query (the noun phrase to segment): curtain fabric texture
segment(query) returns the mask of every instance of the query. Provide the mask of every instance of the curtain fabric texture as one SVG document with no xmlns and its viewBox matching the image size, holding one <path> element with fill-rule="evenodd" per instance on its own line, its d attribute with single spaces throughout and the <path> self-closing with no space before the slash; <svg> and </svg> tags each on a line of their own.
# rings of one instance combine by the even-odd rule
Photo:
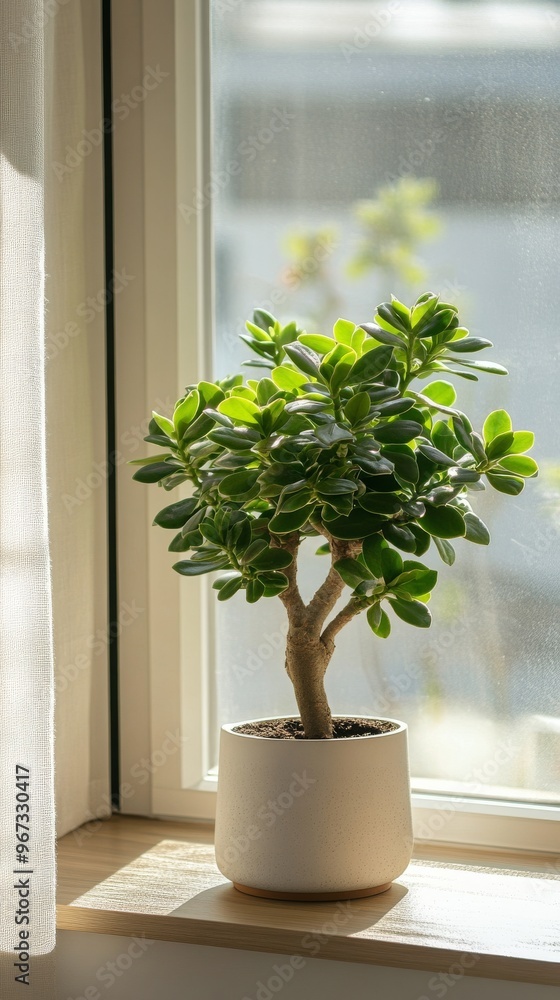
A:
<svg viewBox="0 0 560 1000">
<path fill-rule="evenodd" d="M 87 302 L 103 290 L 102 204 L 102 143 L 85 141 L 84 135 L 101 121 L 100 0 L 2 0 L 0 11 L 0 998 L 54 999 L 55 837 L 109 812 L 106 676 L 105 477 L 95 473 L 105 457 L 103 305 L 88 309 Z M 55 811 L 55 720 L 56 724 L 56 816 Z M 31 955 L 28 979 L 26 969 L 25 954 Z"/>
<path fill-rule="evenodd" d="M 55 857 L 52 611 L 48 530 L 45 434 L 44 331 L 44 55 L 42 31 L 34 31 L 18 45 L 22 18 L 34 23 L 43 6 L 36 0 L 9 1 L 0 6 L 2 37 L 0 131 L 1 143 L 0 166 L 0 793 L 0 937 L 2 997 L 31 995 L 30 955 L 43 957 L 53 951 L 55 940 Z M 33 996 L 41 984 L 33 977 Z"/>
<path fill-rule="evenodd" d="M 90 741 L 92 693 L 92 673 L 105 671 L 104 657 L 94 656 L 94 637 L 100 622 L 96 621 L 95 588 L 97 569 L 95 560 L 96 508 L 104 499 L 104 480 L 92 491 L 87 486 L 95 466 L 92 433 L 92 394 L 90 382 L 90 338 L 98 345 L 103 342 L 103 331 L 88 323 L 87 295 L 95 296 L 102 284 L 102 275 L 88 272 L 88 256 L 95 242 L 95 225 L 90 223 L 88 212 L 92 210 L 102 219 L 101 193 L 94 190 L 101 147 L 93 148 L 84 141 L 88 110 L 85 48 L 81 0 L 71 0 L 46 27 L 46 62 L 53 69 L 45 75 L 45 182 L 47 464 L 51 545 L 56 709 L 56 808 L 58 837 L 92 818 L 96 809 L 92 784 L 95 780 Z M 75 151 L 92 149 L 85 158 Z M 102 324 L 102 310 L 95 317 Z M 104 734 L 102 724 L 95 731 Z"/>
</svg>

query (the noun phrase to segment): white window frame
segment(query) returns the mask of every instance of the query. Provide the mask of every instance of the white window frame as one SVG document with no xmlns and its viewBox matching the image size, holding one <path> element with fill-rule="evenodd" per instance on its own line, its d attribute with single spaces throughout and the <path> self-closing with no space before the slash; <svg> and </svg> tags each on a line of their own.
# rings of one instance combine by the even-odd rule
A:
<svg viewBox="0 0 560 1000">
<path fill-rule="evenodd" d="M 209 340 L 212 318 L 211 197 L 207 198 L 209 171 L 209 0 L 120 0 L 113 13 L 115 94 L 122 91 L 148 67 L 159 67 L 170 75 L 148 97 L 125 127 L 115 131 L 115 213 L 116 267 L 125 266 L 139 277 L 125 301 L 116 301 L 118 402 L 117 407 L 117 441 L 141 422 L 158 401 L 176 400 L 186 384 L 211 375 Z M 213 819 L 218 776 L 209 769 L 209 711 L 213 633 L 213 602 L 207 579 L 184 581 L 172 572 L 163 534 L 150 526 L 165 497 L 155 488 L 146 490 L 131 482 L 131 470 L 123 465 L 119 470 L 119 562 L 122 587 L 145 603 L 145 614 L 135 630 L 123 631 L 120 639 L 121 687 L 121 771 L 124 812 L 170 818 Z M 413 792 L 415 831 L 420 838 L 437 841 L 556 852 L 560 845 L 560 807 L 436 793 L 425 788 Z M 206 206 L 185 222 L 177 206 L 193 206 L 198 193 Z"/>
</svg>

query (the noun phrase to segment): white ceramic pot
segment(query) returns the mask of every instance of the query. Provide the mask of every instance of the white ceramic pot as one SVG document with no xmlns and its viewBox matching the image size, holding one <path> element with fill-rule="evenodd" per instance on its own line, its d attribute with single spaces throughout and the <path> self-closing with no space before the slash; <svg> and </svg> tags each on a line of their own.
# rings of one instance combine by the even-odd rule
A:
<svg viewBox="0 0 560 1000">
<path fill-rule="evenodd" d="M 238 724 L 223 726 L 221 731 L 215 849 L 219 870 L 241 890 L 277 898 L 338 899 L 384 891 L 406 868 L 412 855 L 412 831 L 406 725 L 395 720 L 383 720 L 395 723 L 395 730 L 377 735 L 331 740 L 303 740 L 266 738 L 233 732 Z"/>
</svg>

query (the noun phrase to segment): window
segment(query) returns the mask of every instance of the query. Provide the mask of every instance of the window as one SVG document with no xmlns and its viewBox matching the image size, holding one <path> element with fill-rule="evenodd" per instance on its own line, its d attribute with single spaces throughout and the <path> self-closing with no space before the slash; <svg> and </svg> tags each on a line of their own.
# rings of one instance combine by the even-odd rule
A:
<svg viewBox="0 0 560 1000">
<path fill-rule="evenodd" d="M 187 381 L 229 372 L 249 356 L 238 336 L 256 304 L 325 333 L 337 315 L 364 321 L 391 290 L 408 300 L 429 287 L 457 302 L 469 328 L 496 343 L 492 355 L 510 369 L 510 379 L 482 375 L 477 416 L 503 404 L 536 432 L 542 476 L 515 500 L 486 492 L 476 507 L 493 533 L 489 549 L 458 542 L 456 564 L 450 571 L 432 554 L 441 582 L 432 604 L 434 624 L 425 634 L 395 622 L 393 639 L 383 645 L 359 619 L 341 633 L 326 683 L 335 712 L 383 714 L 409 722 L 418 835 L 456 841 L 556 849 L 560 797 L 560 683 L 557 623 L 560 478 L 554 439 L 554 378 L 558 363 L 555 320 L 560 304 L 556 268 L 560 215 L 557 98 L 560 69 L 560 3 L 400 2 L 367 3 L 360 0 L 215 0 L 167 7 L 156 15 L 145 2 L 143 36 L 135 70 L 160 63 L 172 79 L 145 102 L 134 162 L 116 160 L 127 198 L 135 198 L 130 178 L 144 149 L 143 240 L 121 223 L 121 261 L 135 267 L 138 302 L 126 317 L 132 298 L 116 302 L 123 367 L 133 365 L 138 381 L 121 395 L 120 431 L 139 423 L 155 402 L 175 399 Z M 206 580 L 185 582 L 169 571 L 172 557 L 150 523 L 162 496 L 138 497 L 126 468 L 121 474 L 121 576 L 147 614 L 121 635 L 122 779 L 151 752 L 151 800 L 135 793 L 125 811 L 201 817 L 211 816 L 220 722 L 295 711 L 293 695 L 282 665 L 283 609 L 278 601 L 261 601 L 256 610 L 237 599 L 218 606 Z M 311 551 L 304 565 L 304 590 L 319 581 L 327 568 Z M 551 348 L 541 368 L 525 349 L 528 331 Z M 469 381 L 458 385 L 466 409 L 472 410 Z M 400 239 L 388 240 L 386 221 L 397 219 Z M 146 323 L 145 349 L 138 335 L 138 316 Z"/>
<path fill-rule="evenodd" d="M 406 719 L 410 724 L 411 764 L 417 787 L 560 803 L 560 682 L 557 627 L 560 485 L 554 419 L 557 370 L 559 187 L 558 83 L 560 76 L 559 11 L 552 4 L 404 3 L 257 0 L 239 5 L 213 4 L 214 216 L 216 275 L 216 371 L 222 376 L 250 354 L 238 336 L 256 304 L 285 321 L 296 317 L 309 331 L 329 334 L 338 315 L 362 322 L 372 318 L 374 306 L 392 292 L 407 301 L 429 287 L 460 305 L 465 325 L 495 342 L 494 358 L 509 367 L 509 380 L 483 374 L 475 406 L 479 417 L 499 405 L 512 409 L 517 424 L 535 426 L 542 477 L 514 501 L 491 491 L 474 499 L 493 536 L 489 549 L 459 541 L 455 567 L 443 567 L 432 545 L 431 561 L 441 576 L 432 604 L 434 623 L 426 634 L 398 623 L 389 643 L 378 641 L 361 618 L 341 633 L 327 679 L 332 704 L 339 713 L 379 713 Z M 282 668 L 283 610 L 278 601 L 260 601 L 257 613 L 240 596 L 217 607 L 217 717 L 220 721 L 294 712 L 291 686 Z M 311 541 L 303 562 L 304 586 L 310 595 L 326 570 Z M 525 353 L 528 331 L 550 350 L 544 366 Z M 471 383 L 452 378 L 470 413 Z"/>
</svg>

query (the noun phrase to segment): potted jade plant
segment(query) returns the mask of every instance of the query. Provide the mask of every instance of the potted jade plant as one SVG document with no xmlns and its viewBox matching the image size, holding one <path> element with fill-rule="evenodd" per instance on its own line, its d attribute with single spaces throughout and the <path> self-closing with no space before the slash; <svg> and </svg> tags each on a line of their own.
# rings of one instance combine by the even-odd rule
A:
<svg viewBox="0 0 560 1000">
<path fill-rule="evenodd" d="M 453 539 L 488 545 L 490 532 L 471 507 L 470 494 L 489 487 L 515 497 L 538 468 L 525 453 L 533 446 L 533 433 L 515 430 L 505 409 L 493 410 L 478 433 L 455 404 L 457 394 L 446 373 L 476 381 L 479 373 L 508 374 L 502 366 L 472 357 L 492 344 L 461 327 L 456 308 L 427 291 L 409 308 L 395 298 L 379 307 L 372 323 L 335 322 L 333 337 L 302 332 L 294 322 L 284 325 L 257 308 L 243 338 L 257 357 L 250 363 L 263 377 L 244 380 L 242 375 L 188 386 L 170 418 L 154 413 L 147 441 L 164 449 L 163 455 L 141 460 L 134 479 L 171 489 L 189 483 L 190 495 L 163 508 L 154 522 L 176 532 L 168 549 L 185 555 L 173 568 L 186 577 L 211 573 L 219 601 L 243 594 L 248 603 L 278 597 L 287 613 L 286 669 L 293 686 L 299 715 L 226 725 L 222 728 L 215 852 L 220 870 L 243 891 L 279 898 L 344 898 L 383 892 L 410 862 L 412 843 L 406 724 L 393 719 L 333 717 L 323 683 L 339 631 L 363 613 L 378 639 L 389 637 L 392 615 L 419 629 L 430 626 L 429 596 L 437 581 L 437 572 L 421 561 L 432 545 L 446 565 L 454 563 Z M 297 558 L 302 541 L 311 537 L 319 540 L 318 552 L 331 560 L 324 581 L 307 604 L 298 589 Z"/>
</svg>

